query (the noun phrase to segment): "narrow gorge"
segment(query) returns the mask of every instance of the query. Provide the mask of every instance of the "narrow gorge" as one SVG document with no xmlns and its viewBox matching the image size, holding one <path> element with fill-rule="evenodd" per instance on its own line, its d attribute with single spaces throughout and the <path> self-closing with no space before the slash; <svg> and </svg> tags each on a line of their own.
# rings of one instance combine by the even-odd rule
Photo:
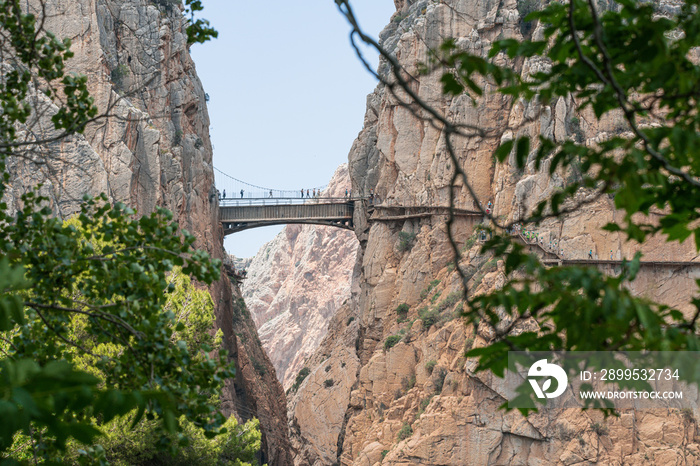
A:
<svg viewBox="0 0 700 466">
<path fill-rule="evenodd" d="M 323 196 L 342 198 L 354 192 L 353 231 L 327 226 L 290 224 L 245 264 L 247 277 L 225 275 L 209 288 L 216 310 L 216 323 L 237 373 L 220 395 L 223 412 L 244 421 L 258 417 L 262 434 L 261 464 L 272 466 L 387 465 L 451 465 L 700 464 L 700 409 L 631 410 L 606 418 L 599 411 L 574 409 L 525 415 L 500 409 L 507 397 L 503 380 L 488 372 L 475 372 L 476 361 L 465 357 L 466 351 L 486 345 L 487 336 L 462 320 L 462 281 L 455 267 L 467 272 L 470 296 L 497 290 L 507 282 L 503 258 L 481 252 L 480 228 L 489 224 L 461 180 L 450 200 L 453 168 L 443 130 L 430 123 L 428 115 L 398 102 L 406 96 L 380 83 L 369 95 L 362 128 L 348 153 L 348 163 L 339 167 Z M 146 0 L 46 0 L 46 29 L 71 40 L 75 57 L 68 61 L 69 71 L 87 75 L 90 92 L 100 109 L 109 109 L 114 116 L 88 126 L 85 132 L 50 147 L 57 156 L 48 163 L 12 158 L 7 168 L 12 175 L 5 201 L 16 212 L 27 189 L 40 183 L 55 215 L 65 219 L 78 212 L 82 196 L 107 193 L 110 202 L 124 202 L 144 215 L 161 206 L 171 210 L 180 227 L 196 236 L 196 246 L 216 258 L 227 258 L 214 171 L 207 98 L 191 57 L 180 3 Z M 396 10 L 378 41 L 407 71 L 413 93 L 455 122 L 484 129 L 484 135 L 453 139 L 454 150 L 479 202 L 501 220 L 516 223 L 544 199 L 565 187 L 576 173 L 536 166 L 530 153 L 525 170 L 518 169 L 513 157 L 501 164 L 492 156 L 501 143 L 524 134 L 592 145 L 625 131 L 621 114 L 597 119 L 592 108 L 581 109 L 573 98 L 514 100 L 495 92 L 491 84 L 480 99 L 444 94 L 440 73 L 421 72 L 433 51 L 449 36 L 461 50 L 487 57 L 494 41 L 505 38 L 544 37 L 544 27 L 534 22 L 530 31 L 523 27 L 524 0 L 394 0 Z M 559 259 L 628 259 L 641 249 L 645 260 L 700 264 L 695 246 L 690 240 L 678 245 L 656 236 L 641 246 L 601 227 L 624 217 L 610 196 L 602 196 L 567 216 L 548 218 L 536 227 L 541 242 L 524 246 Z M 690 313 L 700 267 L 643 267 L 631 287 L 635 294 Z M 502 53 L 495 58 L 524 78 L 549 66 L 542 58 L 510 59 Z M 450 202 L 465 215 L 457 216 L 451 230 L 464 258 L 457 265 L 446 227 Z M 377 72 L 388 80 L 392 69 L 383 58 Z M 676 11 L 678 0 L 661 0 L 661 10 Z M 50 100 L 40 102 L 51 111 Z"/>
</svg>

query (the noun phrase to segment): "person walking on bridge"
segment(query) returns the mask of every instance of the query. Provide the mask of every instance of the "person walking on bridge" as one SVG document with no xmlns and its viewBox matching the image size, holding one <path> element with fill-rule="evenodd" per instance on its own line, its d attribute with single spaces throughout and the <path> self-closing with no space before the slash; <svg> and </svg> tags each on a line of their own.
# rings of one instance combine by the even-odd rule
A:
<svg viewBox="0 0 700 466">
<path fill-rule="evenodd" d="M 301 189 L 301 198 L 305 197 L 304 196 L 304 189 Z"/>
<path fill-rule="evenodd" d="M 225 199 L 226 199 L 226 192 L 224 188 L 222 198 Z"/>
<path fill-rule="evenodd" d="M 271 189 L 269 192 L 269 198 L 272 198 L 273 196 L 273 192 Z"/>
<path fill-rule="evenodd" d="M 588 258 L 590 260 L 594 259 L 593 258 L 592 253 L 592 249 L 589 249 Z"/>
<path fill-rule="evenodd" d="M 244 195 L 244 191 L 242 188 L 240 191 L 240 196 L 242 199 Z"/>
<path fill-rule="evenodd" d="M 306 198 L 307 198 L 311 197 L 309 195 L 309 191 L 310 190 L 306 189 Z"/>
</svg>

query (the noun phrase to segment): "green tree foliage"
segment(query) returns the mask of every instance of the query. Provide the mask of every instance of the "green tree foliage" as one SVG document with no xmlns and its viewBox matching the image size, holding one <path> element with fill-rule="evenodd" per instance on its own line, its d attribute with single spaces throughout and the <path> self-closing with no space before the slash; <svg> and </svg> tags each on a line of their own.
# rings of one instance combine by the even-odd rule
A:
<svg viewBox="0 0 700 466">
<path fill-rule="evenodd" d="M 259 428 L 259 421 L 255 419 L 247 422 L 243 426 L 239 425 L 235 417 L 231 416 L 222 426 L 228 432 L 210 439 L 205 436 L 203 432 L 184 420 L 182 435 L 189 440 L 187 445 L 183 446 L 174 454 L 168 451 L 164 451 L 161 445 L 157 422 L 143 420 L 133 427 L 130 417 L 120 417 L 102 427 L 104 434 L 98 440 L 100 448 L 104 451 L 104 457 L 111 464 L 117 466 L 146 465 L 191 466 L 228 465 L 245 466 L 258 464 L 256 457 L 261 445 L 261 434 Z M 80 447 L 74 444 L 63 461 L 67 463 L 75 463 L 81 460 Z"/>
<path fill-rule="evenodd" d="M 692 109 L 700 88 L 700 67 L 688 59 L 689 50 L 700 45 L 698 1 L 686 2 L 677 18 L 656 17 L 653 3 L 619 1 L 620 11 L 607 11 L 601 15 L 587 2 L 575 1 L 565 5 L 555 3 L 532 15 L 545 25 L 545 41 L 519 43 L 513 39 L 496 42 L 490 56 L 505 54 L 511 58 L 544 55 L 553 65 L 549 72 L 537 73 L 530 82 L 510 74 L 500 91 L 515 97 L 548 99 L 560 96 L 574 96 L 581 109 L 590 107 L 598 118 L 620 110 L 629 129 L 629 135 L 616 135 L 592 147 L 569 141 L 558 143 L 541 136 L 532 155 L 536 166 L 551 160 L 550 173 L 575 165 L 580 159 L 583 177 L 538 205 L 531 218 L 534 223 L 550 216 L 562 216 L 605 194 L 614 197 L 616 207 L 626 212 L 622 222 L 607 224 L 605 230 L 622 232 L 629 240 L 642 243 L 655 234 L 663 234 L 669 242 L 680 242 L 694 235 L 696 249 L 700 249 L 697 202 L 700 197 L 700 117 Z M 486 348 L 472 350 L 471 355 L 479 355 L 481 366 L 502 373 L 504 367 L 496 360 L 512 347 L 534 350 L 558 348 L 572 350 L 698 350 L 697 319 L 700 312 L 700 299 L 691 303 L 699 310 L 687 319 L 680 311 L 633 296 L 625 284 L 635 279 L 639 269 L 639 255 L 625 264 L 619 276 L 609 277 L 593 267 L 558 267 L 549 269 L 511 243 L 509 238 L 500 235 L 485 246 L 505 258 L 510 279 L 501 290 L 472 300 L 469 316 L 473 322 L 483 319 L 495 327 L 501 322 L 495 311 L 502 304 L 509 315 L 518 317 Z M 523 168 L 530 154 L 531 140 L 525 135 L 500 147 L 495 155 L 503 162 L 514 146 L 516 163 Z M 505 332 L 530 315 L 544 324 L 539 332 L 525 332 L 515 337 Z M 650 117 L 659 124 L 643 127 L 639 121 Z M 651 223 L 649 215 L 655 209 L 660 221 Z M 523 267 L 524 274 L 513 273 Z"/>
<path fill-rule="evenodd" d="M 691 59 L 700 44 L 700 0 L 687 0 L 674 15 L 658 13 L 656 3 L 627 0 L 608 2 L 600 11 L 593 1 L 575 0 L 550 3 L 539 12 L 526 7 L 534 2 L 520 2 L 529 22 L 543 26 L 543 40 L 506 39 L 495 41 L 488 57 L 474 55 L 459 48 L 454 38 L 445 40 L 421 73 L 440 73 L 444 95 L 455 96 L 466 94 L 476 102 L 485 92 L 481 82 L 513 101 L 550 102 L 559 98 L 575 99 L 577 110 L 590 109 L 598 119 L 621 115 L 625 127 L 596 144 L 585 145 L 576 133 L 573 140 L 559 141 L 541 135 L 534 140 L 524 132 L 512 140 L 503 142 L 494 154 L 499 163 L 512 163 L 521 170 L 531 163 L 538 170 L 547 165 L 550 174 L 578 171 L 569 184 L 544 200 L 520 222 L 536 225 L 548 218 L 560 218 L 608 195 L 625 214 L 623 219 L 605 226 L 606 230 L 623 234 L 629 240 L 642 244 L 655 234 L 677 243 L 694 236 L 696 250 L 700 250 L 700 209 L 700 114 L 696 111 L 700 92 L 700 65 Z M 485 347 L 470 350 L 469 356 L 479 356 L 479 368 L 503 375 L 509 350 L 699 350 L 700 299 L 688 303 L 694 310 L 689 315 L 631 294 L 627 285 L 638 275 L 640 255 L 623 263 L 620 275 L 607 276 L 594 267 L 572 266 L 546 268 L 534 254 L 529 254 L 504 231 L 512 226 L 481 210 L 495 226 L 495 235 L 481 250 L 504 259 L 508 281 L 498 290 L 468 300 L 467 277 L 458 265 L 457 270 L 463 279 L 467 321 L 484 330 L 489 340 Z M 335 0 L 352 27 L 352 40 L 365 42 L 379 51 L 391 70 L 385 75 L 374 74 L 398 100 L 418 117 L 442 128 L 453 171 L 450 200 L 458 178 L 479 205 L 485 204 L 476 195 L 454 149 L 453 139 L 472 136 L 489 137 L 486 131 L 468 122 L 459 124 L 425 102 L 413 90 L 399 61 L 361 30 L 347 0 Z M 509 65 L 527 58 L 538 58 L 551 65 L 523 78 Z M 510 332 L 531 318 L 540 323 L 538 331 Z M 457 265 L 461 256 L 457 243 L 452 239 L 452 214 L 447 224 Z"/>
<path fill-rule="evenodd" d="M 206 292 L 194 288 L 189 277 L 206 286 L 219 278 L 220 262 L 193 248 L 194 236 L 179 229 L 170 212 L 160 209 L 142 218 L 123 204 L 108 204 L 106 196 L 85 199 L 78 217 L 67 223 L 53 217 L 47 199 L 40 196 L 37 188 L 28 187 L 17 212 L 10 212 L 5 202 L 0 202 L 0 436 L 0 458 L 5 465 L 27 460 L 61 462 L 73 453 L 77 462 L 105 461 L 105 446 L 122 454 L 135 451 L 116 447 L 121 442 L 142 435 L 144 452 L 152 448 L 174 456 L 179 446 L 197 450 L 205 441 L 208 452 L 229 465 L 252 460 L 261 440 L 254 422 L 242 427 L 219 412 L 216 393 L 234 372 L 225 352 L 218 348 L 217 337 L 209 335 L 213 318 L 211 301 Z M 79 133 L 101 116 L 88 93 L 85 76 L 64 75 L 65 61 L 72 57 L 69 40 L 60 40 L 42 28 L 44 19 L 23 11 L 20 0 L 0 0 L 0 38 L 4 58 L 0 91 L 0 199 L 4 199 L 9 179 L 6 162 L 11 158 L 53 157 L 49 145 Z M 47 113 L 57 131 L 44 140 L 30 129 L 43 117 L 31 104 L 37 95 L 50 99 L 56 106 Z M 203 20 L 194 20 L 192 15 L 202 9 L 199 1 L 185 0 L 185 12 L 192 19 L 187 33 L 191 42 L 201 42 L 216 35 Z"/>
<path fill-rule="evenodd" d="M 206 438 L 204 432 L 181 415 L 182 432 L 174 435 L 163 431 L 159 421 L 143 419 L 134 426 L 134 418 L 137 414 L 136 410 L 104 424 L 94 423 L 103 434 L 96 440 L 99 446 L 92 448 L 89 456 L 106 459 L 111 464 L 175 464 L 190 465 L 229 464 L 236 458 L 247 461 L 254 461 L 254 456 L 260 446 L 260 435 L 256 421 L 250 421 L 242 428 L 232 416 L 222 426 L 227 432 L 212 439 Z M 184 341 L 193 360 L 203 361 L 208 359 L 204 350 L 211 349 L 216 352 L 220 351 L 221 337 L 220 329 L 214 336 L 210 333 L 215 320 L 213 303 L 207 290 L 195 287 L 188 276 L 184 274 L 176 267 L 167 277 L 169 291 L 162 311 L 172 314 L 171 328 L 180 330 L 172 331 L 170 341 L 174 344 Z M 84 315 L 74 315 L 68 333 L 69 338 L 81 341 L 83 352 L 74 347 L 70 348 L 75 366 L 98 377 L 103 383 L 108 375 L 99 369 L 101 359 L 122 353 L 124 348 L 112 342 L 97 343 L 87 328 L 88 318 Z M 17 436 L 10 457 L 21 459 L 32 457 L 33 440 L 25 436 Z M 74 441 L 69 441 L 66 455 L 60 458 L 62 462 L 75 462 L 87 455 L 86 449 Z M 184 444 L 176 454 L 163 450 L 163 443 Z M 65 223 L 81 230 L 78 220 L 74 219 Z M 216 407 L 218 398 L 214 392 L 209 398 Z"/>
<path fill-rule="evenodd" d="M 176 266 L 202 282 L 209 283 L 218 277 L 218 264 L 208 259 L 203 252 L 190 250 L 194 238 L 185 232 L 184 241 L 178 234 L 170 213 L 162 211 L 135 220 L 132 211 L 119 204 L 112 206 L 93 200 L 87 201 L 77 221 L 65 224 L 37 206 L 41 199 L 25 195 L 25 207 L 2 231 L 0 247 L 8 259 L 18 250 L 17 266 L 11 262 L 6 266 L 14 271 L 24 269 L 25 291 L 3 295 L 5 357 L 0 362 L 5 388 L 11 391 L 10 402 L 0 406 L 3 417 L 9 420 L 0 427 L 2 449 L 9 447 L 16 432 L 40 431 L 48 453 L 53 454 L 52 449 L 63 449 L 68 435 L 87 443 L 98 433 L 94 418 L 108 420 L 138 408 L 132 422 L 137 423 L 147 412 L 148 418 L 159 417 L 163 435 L 180 430 L 176 419 L 183 417 L 205 431 L 216 433 L 225 420 L 211 400 L 226 378 L 234 375 L 224 351 L 217 351 L 210 357 L 213 340 L 207 333 L 213 321 L 211 303 L 190 291 L 188 298 L 175 291 L 186 289 L 187 279 L 180 274 L 167 275 Z M 57 402 L 67 396 L 75 396 L 74 404 Z M 182 298 L 195 301 L 185 308 Z"/>
<path fill-rule="evenodd" d="M 188 43 L 203 43 L 213 38 L 218 38 L 218 33 L 215 29 L 211 27 L 208 20 L 200 18 L 196 18 L 197 13 L 203 11 L 203 5 L 201 0 L 185 0 L 185 6 L 184 13 L 189 22 L 187 29 Z"/>
</svg>

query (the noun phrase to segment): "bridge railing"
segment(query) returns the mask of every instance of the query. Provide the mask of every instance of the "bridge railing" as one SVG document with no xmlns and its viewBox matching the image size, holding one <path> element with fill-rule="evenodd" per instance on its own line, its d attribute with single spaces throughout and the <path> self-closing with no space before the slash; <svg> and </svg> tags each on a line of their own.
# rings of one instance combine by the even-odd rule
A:
<svg viewBox="0 0 700 466">
<path fill-rule="evenodd" d="M 311 197 L 307 198 L 295 197 L 274 197 L 252 198 L 242 197 L 244 198 L 225 198 L 219 200 L 219 207 L 244 206 L 263 206 L 286 205 L 322 204 L 327 203 L 337 203 L 340 204 L 363 199 L 355 197 Z"/>
</svg>

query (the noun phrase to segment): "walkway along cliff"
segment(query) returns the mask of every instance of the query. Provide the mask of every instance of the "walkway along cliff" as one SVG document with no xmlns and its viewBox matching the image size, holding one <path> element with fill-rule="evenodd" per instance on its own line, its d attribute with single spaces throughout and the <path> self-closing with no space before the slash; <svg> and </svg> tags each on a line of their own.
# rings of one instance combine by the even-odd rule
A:
<svg viewBox="0 0 700 466">
<path fill-rule="evenodd" d="M 43 194 L 50 198 L 55 214 L 67 217 L 75 212 L 84 194 L 107 193 L 111 201 L 123 201 L 143 213 L 150 213 L 157 205 L 171 210 L 180 226 L 197 236 L 196 247 L 207 250 L 214 257 L 223 258 L 223 232 L 219 222 L 214 180 L 206 99 L 186 42 L 185 20 L 174 2 L 155 2 L 147 0 L 46 0 L 46 28 L 60 38 L 71 38 L 75 57 L 68 62 L 68 71 L 87 75 L 89 90 L 101 112 L 116 103 L 112 111 L 115 116 L 87 128 L 84 135 L 75 137 L 51 148 L 60 157 L 39 166 L 23 159 L 11 161 L 9 168 L 13 176 L 7 201 L 10 209 L 17 208 L 27 186 L 44 183 Z M 291 460 L 286 424 L 284 393 L 274 374 L 274 370 L 261 345 L 237 287 L 224 277 L 210 289 L 216 308 L 217 324 L 224 332 L 224 345 L 236 364 L 236 378 L 227 385 L 221 397 L 225 413 L 235 413 L 241 419 L 260 418 L 263 435 L 263 461 L 271 465 L 289 465 Z M 36 8 L 39 1 L 28 1 L 29 8 Z"/>
<path fill-rule="evenodd" d="M 566 411 L 557 416 L 542 414 L 525 417 L 497 409 L 504 402 L 502 380 L 484 373 L 473 374 L 474 363 L 463 358 L 466 350 L 483 342 L 455 314 L 460 301 L 459 283 L 445 229 L 445 216 L 396 212 L 391 220 L 374 222 L 365 210 L 355 209 L 353 224 L 361 246 L 352 276 L 351 297 L 331 319 L 326 337 L 301 370 L 288 396 L 288 418 L 296 465 L 330 465 L 421 464 L 430 465 L 549 464 L 700 464 L 700 440 L 697 427 L 698 411 L 625 412 L 618 418 L 605 419 L 597 412 Z M 579 113 L 572 99 L 561 98 L 548 102 L 512 103 L 488 91 L 475 108 L 466 96 L 443 97 L 438 76 L 417 74 L 418 64 L 426 60 L 428 47 L 437 47 L 444 37 L 454 37 L 460 48 L 486 56 L 494 39 L 521 36 L 521 17 L 516 0 L 396 0 L 397 12 L 380 36 L 382 46 L 394 54 L 413 77 L 411 89 L 435 108 L 459 121 L 498 133 L 492 140 L 477 137 L 455 140 L 457 154 L 483 204 L 491 200 L 494 215 L 512 222 L 544 197 L 565 184 L 567 173 L 547 174 L 547 166 L 537 171 L 532 165 L 521 172 L 509 164 L 495 165 L 492 155 L 501 139 L 513 137 L 502 128 L 521 126 L 532 135 L 543 134 L 562 140 L 576 136 L 592 141 L 616 131 L 620 124 L 613 117 L 598 121 L 586 112 Z M 364 126 L 348 156 L 353 193 L 376 193 L 386 205 L 448 205 L 448 185 L 452 171 L 441 131 L 409 114 L 381 84 L 368 98 Z M 551 260 L 587 260 L 589 252 L 604 267 L 613 267 L 624 257 L 632 257 L 636 249 L 617 234 L 600 230 L 604 224 L 620 217 L 607 197 L 564 219 L 540 224 L 537 234 L 556 244 L 556 252 L 546 256 Z M 700 268 L 692 245 L 668 245 L 661 239 L 653 239 L 644 249 L 646 265 L 633 285 L 635 293 L 681 308 L 689 303 Z M 466 258 L 460 265 L 468 274 L 472 293 L 492 290 L 504 282 L 502 260 L 479 254 L 478 221 L 466 217 L 455 220 L 455 233 Z M 469 211 L 476 207 L 464 188 L 457 187 L 456 207 Z M 528 73 L 546 65 L 534 59 L 510 64 L 517 72 Z M 380 63 L 379 73 L 388 73 L 387 63 Z"/>
</svg>

